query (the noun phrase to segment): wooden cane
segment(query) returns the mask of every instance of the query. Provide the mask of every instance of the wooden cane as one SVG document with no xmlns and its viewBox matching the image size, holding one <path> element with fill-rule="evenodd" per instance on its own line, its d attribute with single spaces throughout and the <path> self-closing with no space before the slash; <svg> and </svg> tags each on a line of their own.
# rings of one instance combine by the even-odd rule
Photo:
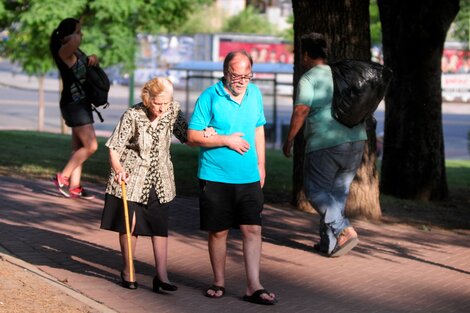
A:
<svg viewBox="0 0 470 313">
<path fill-rule="evenodd" d="M 126 185 L 124 181 L 121 182 L 122 192 L 122 196 L 124 211 L 125 216 L 126 234 L 128 245 L 128 258 L 130 269 L 130 282 L 134 282 L 134 268 L 132 252 L 131 237 L 129 222 L 129 216 L 127 198 L 126 189 Z"/>
</svg>

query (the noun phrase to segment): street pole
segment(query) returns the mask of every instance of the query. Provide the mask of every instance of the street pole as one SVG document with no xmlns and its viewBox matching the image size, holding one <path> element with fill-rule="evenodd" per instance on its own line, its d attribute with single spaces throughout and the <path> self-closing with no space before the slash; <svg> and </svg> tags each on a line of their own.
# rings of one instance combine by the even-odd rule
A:
<svg viewBox="0 0 470 313">
<path fill-rule="evenodd" d="M 129 101 L 128 103 L 129 107 L 133 106 L 134 104 L 134 71 L 132 70 L 129 77 Z"/>
</svg>

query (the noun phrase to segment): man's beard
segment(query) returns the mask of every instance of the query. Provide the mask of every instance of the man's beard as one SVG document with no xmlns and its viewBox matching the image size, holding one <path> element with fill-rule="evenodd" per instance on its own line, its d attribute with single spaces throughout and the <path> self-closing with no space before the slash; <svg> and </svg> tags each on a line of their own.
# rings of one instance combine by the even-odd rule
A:
<svg viewBox="0 0 470 313">
<path fill-rule="evenodd" d="M 227 88 L 234 97 L 235 95 L 235 97 L 240 95 L 240 93 L 233 89 L 232 86 L 233 85 L 237 84 L 235 83 L 228 83 L 227 81 L 226 86 Z"/>
</svg>

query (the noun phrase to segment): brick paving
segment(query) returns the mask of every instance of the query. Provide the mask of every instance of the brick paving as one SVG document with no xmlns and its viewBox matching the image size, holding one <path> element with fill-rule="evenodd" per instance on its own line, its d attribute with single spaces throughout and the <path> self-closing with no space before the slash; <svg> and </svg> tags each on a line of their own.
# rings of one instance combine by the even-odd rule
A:
<svg viewBox="0 0 470 313">
<path fill-rule="evenodd" d="M 178 197 L 170 216 L 169 259 L 169 278 L 181 288 L 176 293 L 156 294 L 150 290 L 154 273 L 152 252 L 149 238 L 139 237 L 136 254 L 137 279 L 140 285 L 138 290 L 127 290 L 119 286 L 119 272 L 121 261 L 117 233 L 98 229 L 103 201 L 103 186 L 93 185 L 88 188 L 98 197 L 91 201 L 66 199 L 59 196 L 48 181 L 26 179 L 0 176 L 0 245 L 13 255 L 65 283 L 73 289 L 117 312 L 394 312 L 470 312 L 470 230 L 445 231 L 437 229 L 425 230 L 401 224 L 383 224 L 357 220 L 353 222 L 361 238 L 359 246 L 348 255 L 335 259 L 327 258 L 312 252 L 312 243 L 318 239 L 318 216 L 298 211 L 266 205 L 264 213 L 264 237 L 261 278 L 264 286 L 278 295 L 279 303 L 274 306 L 255 305 L 240 300 L 245 290 L 245 279 L 239 232 L 231 230 L 227 263 L 226 296 L 221 299 L 210 299 L 202 296 L 202 290 L 211 283 L 211 272 L 206 243 L 206 234 L 198 229 L 199 220 L 197 199 Z"/>
</svg>

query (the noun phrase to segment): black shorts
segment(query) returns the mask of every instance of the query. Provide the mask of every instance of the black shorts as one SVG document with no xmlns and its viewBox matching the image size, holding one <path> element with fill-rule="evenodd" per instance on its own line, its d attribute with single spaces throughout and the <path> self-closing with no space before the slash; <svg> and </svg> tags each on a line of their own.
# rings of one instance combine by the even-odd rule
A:
<svg viewBox="0 0 470 313">
<path fill-rule="evenodd" d="M 92 108 L 91 104 L 84 100 L 77 102 L 63 103 L 61 102 L 60 106 L 61 114 L 65 122 L 68 127 L 76 127 L 94 123 Z"/>
<path fill-rule="evenodd" d="M 244 184 L 231 184 L 200 180 L 200 195 L 199 199 L 200 209 L 200 226 L 201 230 L 212 231 L 220 231 L 228 229 L 232 227 L 237 228 L 241 225 L 262 225 L 262 213 L 264 197 L 261 187 L 260 182 Z"/>
</svg>

